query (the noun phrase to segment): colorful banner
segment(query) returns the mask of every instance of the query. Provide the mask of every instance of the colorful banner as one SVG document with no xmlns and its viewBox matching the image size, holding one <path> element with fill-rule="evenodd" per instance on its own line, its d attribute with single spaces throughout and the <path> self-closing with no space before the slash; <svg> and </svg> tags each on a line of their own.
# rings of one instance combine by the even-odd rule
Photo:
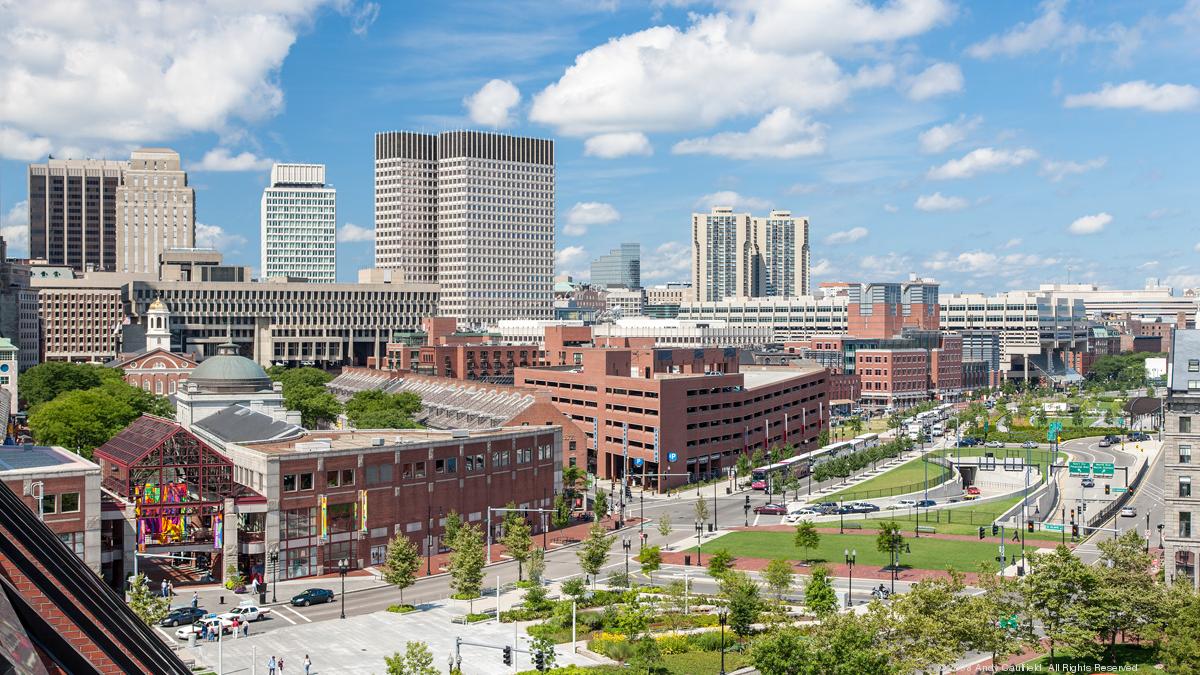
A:
<svg viewBox="0 0 1200 675">
<path fill-rule="evenodd" d="M 319 516 L 320 530 L 320 537 L 323 541 L 328 539 L 328 525 L 327 502 L 327 498 L 325 495 L 321 495 L 320 500 L 320 512 Z"/>
<path fill-rule="evenodd" d="M 769 418 L 764 416 L 764 433 L 763 446 L 764 452 L 769 452 L 770 434 L 770 423 Z"/>
<path fill-rule="evenodd" d="M 784 446 L 787 444 L 788 426 L 788 415 L 789 414 L 785 413 L 784 418 L 783 441 Z"/>
<path fill-rule="evenodd" d="M 656 464 L 660 462 L 660 432 L 659 427 L 655 427 L 654 432 L 654 461 Z"/>
<path fill-rule="evenodd" d="M 223 549 L 223 529 L 223 514 L 217 513 L 213 518 L 213 548 L 217 550 Z"/>
<path fill-rule="evenodd" d="M 359 490 L 359 501 L 360 505 L 359 509 L 360 525 L 360 531 L 364 533 L 368 532 L 368 527 L 367 523 L 368 517 L 368 495 L 367 490 Z"/>
</svg>

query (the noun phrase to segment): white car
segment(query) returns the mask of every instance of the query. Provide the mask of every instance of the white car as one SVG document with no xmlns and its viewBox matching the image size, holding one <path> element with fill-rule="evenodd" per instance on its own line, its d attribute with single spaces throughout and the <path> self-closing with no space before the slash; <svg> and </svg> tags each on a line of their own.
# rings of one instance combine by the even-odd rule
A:
<svg viewBox="0 0 1200 675">
<path fill-rule="evenodd" d="M 261 619 L 271 611 L 267 608 L 261 608 L 256 605 L 243 603 L 230 611 L 219 615 L 219 617 L 231 621 L 236 618 L 240 621 L 246 621 L 253 622 Z"/>
<path fill-rule="evenodd" d="M 790 513 L 784 517 L 783 522 L 785 523 L 794 525 L 806 520 L 811 520 L 816 513 L 812 512 L 797 512 L 793 513 Z"/>
<path fill-rule="evenodd" d="M 985 443 L 985 447 L 990 448 L 1001 448 L 1005 447 L 1003 442 L 997 441 L 989 441 Z"/>
<path fill-rule="evenodd" d="M 911 499 L 902 499 L 895 503 L 896 508 L 911 508 L 916 507 L 918 501 Z"/>
<path fill-rule="evenodd" d="M 1123 517 L 1137 517 L 1137 512 L 1135 507 L 1128 506 L 1121 509 L 1120 515 Z"/>
<path fill-rule="evenodd" d="M 223 633 L 228 635 L 232 630 L 232 621 L 219 616 L 211 615 L 201 619 L 195 623 L 183 626 L 177 629 L 175 633 L 176 638 L 183 640 L 187 639 L 189 635 L 194 634 L 199 635 L 202 626 L 208 625 L 210 632 L 217 630 L 215 626 L 220 625 Z"/>
</svg>

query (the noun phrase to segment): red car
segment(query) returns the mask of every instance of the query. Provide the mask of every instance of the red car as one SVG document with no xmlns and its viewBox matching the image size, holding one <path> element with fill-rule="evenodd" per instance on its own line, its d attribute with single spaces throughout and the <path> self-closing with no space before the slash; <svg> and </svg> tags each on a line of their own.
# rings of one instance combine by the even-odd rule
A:
<svg viewBox="0 0 1200 675">
<path fill-rule="evenodd" d="M 781 504 L 768 503 L 768 504 L 758 506 L 753 509 L 756 514 L 775 515 L 786 515 L 787 511 L 786 506 Z"/>
<path fill-rule="evenodd" d="M 981 493 L 979 487 L 971 486 L 966 489 L 966 494 L 979 496 Z"/>
</svg>

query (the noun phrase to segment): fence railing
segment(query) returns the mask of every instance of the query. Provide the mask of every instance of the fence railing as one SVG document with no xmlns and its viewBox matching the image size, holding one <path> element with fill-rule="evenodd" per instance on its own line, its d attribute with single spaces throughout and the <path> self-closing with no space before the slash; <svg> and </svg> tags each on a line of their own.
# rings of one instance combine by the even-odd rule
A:
<svg viewBox="0 0 1200 675">
<path fill-rule="evenodd" d="M 1134 490 L 1140 487 L 1141 482 L 1147 472 L 1149 462 L 1145 461 L 1133 479 L 1129 484 L 1128 489 L 1111 502 L 1094 516 L 1090 517 L 1087 523 L 1087 527 L 1091 528 L 1095 528 L 1101 525 L 1116 514 L 1120 509 L 1124 507 L 1131 498 Z"/>
<path fill-rule="evenodd" d="M 923 480 L 909 484 L 872 490 L 858 490 L 850 492 L 843 492 L 835 493 L 839 502 L 852 501 L 906 494 L 921 491 L 927 485 L 931 488 L 938 486 L 950 479 L 955 472 L 952 468 L 947 468 L 934 460 L 939 458 L 927 457 L 928 463 L 938 467 L 938 474 L 931 473 L 928 481 Z"/>
</svg>

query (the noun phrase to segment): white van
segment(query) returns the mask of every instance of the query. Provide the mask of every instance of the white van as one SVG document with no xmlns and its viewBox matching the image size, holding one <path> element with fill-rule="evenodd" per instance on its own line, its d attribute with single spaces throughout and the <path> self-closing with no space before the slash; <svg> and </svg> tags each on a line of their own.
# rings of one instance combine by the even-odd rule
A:
<svg viewBox="0 0 1200 675">
<path fill-rule="evenodd" d="M 936 437 L 940 437 L 944 435 L 944 428 L 941 423 L 937 423 L 932 426 L 931 434 Z"/>
</svg>

